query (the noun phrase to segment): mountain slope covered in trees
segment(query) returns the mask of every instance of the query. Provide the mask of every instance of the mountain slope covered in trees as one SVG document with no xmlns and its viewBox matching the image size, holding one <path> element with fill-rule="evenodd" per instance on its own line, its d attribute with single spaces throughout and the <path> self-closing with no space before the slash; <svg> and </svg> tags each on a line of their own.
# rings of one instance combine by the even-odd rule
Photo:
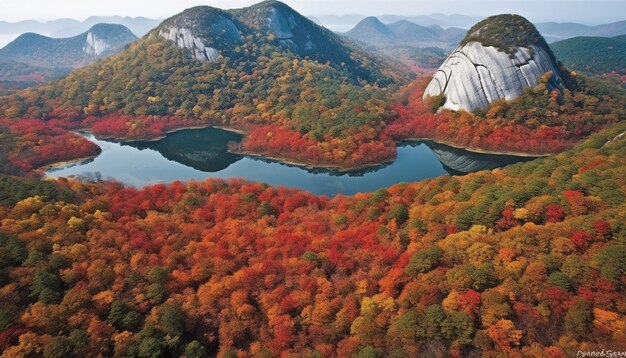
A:
<svg viewBox="0 0 626 358">
<path fill-rule="evenodd" d="M 136 357 L 185 355 L 189 357 L 219 356 L 402 357 L 449 355 L 455 357 L 509 355 L 567 357 L 581 350 L 624 349 L 626 249 L 626 126 L 618 123 L 562 154 L 502 169 L 395 186 L 372 193 L 329 199 L 291 190 L 244 182 L 213 180 L 152 186 L 139 190 L 112 183 L 86 184 L 62 180 L 54 182 L 0 176 L 0 347 L 4 357 L 39 355 L 57 357 L 94 355 Z"/>
<path fill-rule="evenodd" d="M 121 25 L 100 23 L 93 26 L 87 31 L 77 36 L 65 38 L 53 38 L 33 33 L 25 33 L 4 47 L 0 51 L 0 82 L 15 88 L 21 88 L 51 81 L 68 73 L 73 69 L 83 67 L 103 58 L 111 55 L 121 50 L 129 43 L 134 41 L 138 38 L 127 28 Z"/>
<path fill-rule="evenodd" d="M 626 59 L 624 55 L 626 52 L 626 35 L 612 37 L 578 37 L 557 42 L 549 45 L 555 54 L 565 65 L 574 70 L 584 71 L 599 74 L 616 71 L 619 74 L 626 74 Z"/>
<path fill-rule="evenodd" d="M 225 11 L 205 6 L 190 9 L 165 21 L 149 34 L 118 54 L 86 68 L 75 71 L 62 80 L 0 99 L 0 114 L 13 118 L 61 119 L 71 127 L 79 126 L 90 127 L 97 122 L 99 130 L 121 138 L 155 138 L 171 128 L 168 123 L 176 123 L 183 126 L 225 125 L 271 137 L 270 128 L 297 133 L 298 140 L 307 145 L 325 163 L 336 163 L 345 158 L 348 166 L 372 163 L 393 157 L 393 144 L 372 143 L 386 121 L 395 115 L 389 106 L 393 94 L 400 85 L 408 83 L 410 76 L 403 68 L 362 50 L 335 34 L 315 24 L 279 1 L 267 1 L 248 8 Z M 330 142 L 336 153 L 327 156 L 316 144 Z M 359 154 L 359 149 L 369 145 L 376 147 L 371 152 L 380 152 L 367 158 Z M 356 144 L 353 139 L 355 132 L 364 133 Z"/>
<path fill-rule="evenodd" d="M 100 58 L 106 57 L 119 51 L 137 38 L 129 29 L 121 25 L 107 24 L 96 24 L 87 31 L 77 36 L 66 38 L 53 38 L 33 33 L 25 33 L 0 50 L 0 62 L 15 62 L 45 68 L 70 69 L 81 67 L 91 63 Z"/>
</svg>

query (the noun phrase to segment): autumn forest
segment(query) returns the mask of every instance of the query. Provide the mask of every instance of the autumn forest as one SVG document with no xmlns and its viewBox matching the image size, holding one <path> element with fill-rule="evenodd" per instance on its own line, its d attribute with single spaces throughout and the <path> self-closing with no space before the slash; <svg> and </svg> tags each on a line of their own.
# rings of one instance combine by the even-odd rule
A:
<svg viewBox="0 0 626 358">
<path fill-rule="evenodd" d="M 613 74 L 574 72 L 555 60 L 511 99 L 505 84 L 497 84 L 498 69 L 488 69 L 497 89 L 490 92 L 478 66 L 476 92 L 484 91 L 489 104 L 472 111 L 452 108 L 463 101 L 475 101 L 475 93 L 463 94 L 459 70 L 427 67 L 390 58 L 318 25 L 279 1 L 269 1 L 234 11 L 201 6 L 184 11 L 112 55 L 42 85 L 0 90 L 0 357 L 311 357 L 570 357 L 581 351 L 626 350 L 626 85 Z M 427 139 L 472 152 L 524 155 L 525 161 L 500 168 L 441 176 L 352 195 L 327 196 L 241 178 L 177 181 L 134 187 L 112 179 L 49 178 L 49 168 L 92 159 L 106 150 L 84 136 L 84 132 L 123 143 L 134 140 L 160 140 L 176 129 L 215 126 L 241 133 L 242 142 L 228 144 L 230 153 L 260 157 L 321 170 L 375 169 L 396 159 L 398 143 Z M 555 57 L 533 24 L 520 17 L 521 26 L 502 31 L 502 17 L 477 24 L 455 51 L 465 46 L 484 46 L 502 61 L 535 55 L 520 74 L 526 77 L 543 50 L 550 61 Z M 427 95 L 439 70 L 450 80 L 437 96 Z M 178 43 L 166 37 L 176 31 Z"/>
</svg>

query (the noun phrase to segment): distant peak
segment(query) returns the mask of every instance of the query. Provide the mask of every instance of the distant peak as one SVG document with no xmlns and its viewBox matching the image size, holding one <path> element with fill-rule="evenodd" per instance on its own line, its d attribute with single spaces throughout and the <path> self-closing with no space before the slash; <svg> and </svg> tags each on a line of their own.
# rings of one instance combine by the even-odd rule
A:
<svg viewBox="0 0 626 358">
<path fill-rule="evenodd" d="M 107 35 L 112 34 L 110 35 L 126 34 L 134 37 L 130 29 L 123 25 L 119 24 L 100 23 L 92 26 L 88 31 L 94 33 L 101 35 Z"/>
<path fill-rule="evenodd" d="M 369 16 L 360 21 L 361 24 L 379 24 L 384 25 L 377 17 L 373 16 Z"/>
</svg>

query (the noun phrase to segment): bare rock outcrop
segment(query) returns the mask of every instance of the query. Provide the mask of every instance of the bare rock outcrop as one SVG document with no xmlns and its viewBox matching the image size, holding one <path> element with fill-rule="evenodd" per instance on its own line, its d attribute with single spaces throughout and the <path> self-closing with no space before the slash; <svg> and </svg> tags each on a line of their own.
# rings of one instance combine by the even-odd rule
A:
<svg viewBox="0 0 626 358">
<path fill-rule="evenodd" d="M 424 94 L 424 98 L 445 95 L 446 99 L 443 109 L 471 111 L 488 108 L 490 103 L 499 99 L 511 100 L 523 94 L 525 88 L 536 86 L 544 74 L 549 72 L 553 74 L 548 84 L 552 88 L 561 88 L 563 84 L 557 64 L 549 48 L 534 26 L 521 17 L 512 15 L 500 15 L 483 21 L 469 31 L 466 38 L 448 57 L 434 75 Z M 499 29 L 519 30 L 522 34 L 512 34 L 508 36 L 518 36 L 512 39 L 484 38 L 497 27 Z M 518 22 L 522 22 L 529 33 L 524 34 L 524 30 L 520 30 Z M 501 36 L 507 36 L 506 33 L 496 32 Z"/>
</svg>

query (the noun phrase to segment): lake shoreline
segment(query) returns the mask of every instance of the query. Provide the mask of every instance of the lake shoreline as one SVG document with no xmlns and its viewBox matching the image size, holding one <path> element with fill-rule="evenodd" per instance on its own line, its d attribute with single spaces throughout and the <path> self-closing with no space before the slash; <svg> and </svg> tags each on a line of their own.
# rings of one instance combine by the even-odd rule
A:
<svg viewBox="0 0 626 358">
<path fill-rule="evenodd" d="M 434 143 L 441 144 L 457 149 L 460 149 L 465 151 L 474 153 L 479 154 L 500 155 L 505 156 L 511 156 L 527 158 L 540 158 L 547 157 L 558 153 L 536 154 L 526 153 L 522 152 L 508 151 L 504 151 L 488 150 L 469 146 L 465 146 L 459 145 L 449 141 L 432 138 L 424 137 L 418 137 L 416 138 L 407 138 L 396 142 L 396 144 L 404 143 L 419 142 L 429 141 Z"/>
<path fill-rule="evenodd" d="M 300 161 L 284 157 L 242 150 L 234 150 L 229 147 L 228 152 L 233 154 L 244 155 L 252 158 L 263 159 L 298 167 L 309 170 L 329 170 L 336 171 L 340 173 L 346 173 L 383 166 L 392 163 L 398 157 L 396 155 L 384 161 L 353 166 L 346 166 L 334 163 L 330 164 L 313 163 L 304 161 Z M 428 141 L 477 154 L 481 154 L 511 156 L 523 158 L 543 158 L 556 153 L 542 154 L 534 154 L 511 151 L 505 151 L 489 150 L 468 146 L 459 145 L 449 141 L 426 137 L 415 137 L 395 141 L 396 148 L 403 144 L 418 143 Z M 203 125 L 175 128 L 167 131 L 162 135 L 152 138 L 134 139 L 112 136 L 104 136 L 100 137 L 96 134 L 89 132 L 89 128 L 82 128 L 77 130 L 77 134 L 84 135 L 80 131 L 87 132 L 97 138 L 103 140 L 110 140 L 119 141 L 123 143 L 138 142 L 155 142 L 164 139 L 170 134 L 182 131 L 198 129 L 215 128 L 242 135 L 244 140 L 248 133 L 243 130 L 228 126 L 209 124 Z M 43 166 L 37 169 L 47 171 L 52 169 L 65 167 L 89 159 L 97 157 L 100 153 L 92 156 L 57 162 Z"/>
<path fill-rule="evenodd" d="M 244 151 L 233 151 L 229 149 L 229 153 L 244 155 L 248 157 L 260 159 L 265 159 L 276 162 L 309 170 L 326 170 L 335 171 L 341 173 L 346 173 L 355 172 L 361 170 L 373 168 L 390 164 L 396 159 L 396 156 L 388 160 L 380 162 L 364 164 L 356 166 L 342 166 L 335 164 L 312 164 L 275 156 L 266 155 L 261 153 L 255 153 Z"/>
<path fill-rule="evenodd" d="M 55 162 L 41 166 L 41 167 L 37 168 L 38 170 L 42 170 L 46 172 L 52 169 L 63 168 L 70 166 L 74 164 L 77 164 L 90 159 L 94 159 L 100 155 L 101 151 L 100 152 L 100 153 L 88 156 L 67 160 Z M 45 178 L 48 175 L 44 175 Z"/>
</svg>

